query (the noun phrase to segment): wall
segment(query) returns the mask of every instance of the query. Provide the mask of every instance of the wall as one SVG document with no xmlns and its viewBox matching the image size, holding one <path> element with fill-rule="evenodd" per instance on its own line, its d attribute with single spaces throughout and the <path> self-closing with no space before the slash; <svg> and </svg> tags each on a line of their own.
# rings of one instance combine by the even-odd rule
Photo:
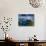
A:
<svg viewBox="0 0 46 46">
<path fill-rule="evenodd" d="M 44 7 L 34 8 L 31 6 L 30 5 L 28 0 L 0 0 L 0 20 L 2 16 L 3 18 L 4 16 L 8 17 L 12 17 L 13 19 L 12 25 L 10 31 L 7 32 L 11 35 L 9 36 L 12 37 L 15 39 L 16 37 L 16 40 L 26 40 L 30 38 L 28 37 L 32 37 L 35 33 L 37 35 L 37 39 L 42 40 L 46 39 L 45 38 L 45 33 L 44 35 L 45 31 L 45 20 L 44 22 L 45 18 L 46 12 L 45 14 L 46 10 L 46 6 L 43 4 L 42 6 Z M 21 13 L 31 13 L 35 14 L 35 26 L 31 27 L 19 27 L 17 21 L 18 23 L 18 14 Z M 1 31 L 0 30 L 0 35 L 3 35 L 1 33 L 5 34 Z M 0 39 L 4 38 L 3 39 L 5 38 L 1 36 L 0 36 Z"/>
</svg>

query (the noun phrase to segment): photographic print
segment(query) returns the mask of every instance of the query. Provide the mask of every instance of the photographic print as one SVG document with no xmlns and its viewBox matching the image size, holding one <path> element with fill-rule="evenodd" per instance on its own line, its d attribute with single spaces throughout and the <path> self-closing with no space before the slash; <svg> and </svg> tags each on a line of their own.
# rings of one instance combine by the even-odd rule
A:
<svg viewBox="0 0 46 46">
<path fill-rule="evenodd" d="M 19 14 L 18 17 L 18 25 L 21 26 L 34 26 L 34 14 Z"/>
</svg>

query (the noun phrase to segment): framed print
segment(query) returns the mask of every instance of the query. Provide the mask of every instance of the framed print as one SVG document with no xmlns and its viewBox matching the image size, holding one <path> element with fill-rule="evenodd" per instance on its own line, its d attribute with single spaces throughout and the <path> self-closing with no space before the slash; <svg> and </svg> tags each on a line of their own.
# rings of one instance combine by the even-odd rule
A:
<svg viewBox="0 0 46 46">
<path fill-rule="evenodd" d="M 18 25 L 21 26 L 34 26 L 34 14 L 19 14 L 18 17 Z"/>
</svg>

